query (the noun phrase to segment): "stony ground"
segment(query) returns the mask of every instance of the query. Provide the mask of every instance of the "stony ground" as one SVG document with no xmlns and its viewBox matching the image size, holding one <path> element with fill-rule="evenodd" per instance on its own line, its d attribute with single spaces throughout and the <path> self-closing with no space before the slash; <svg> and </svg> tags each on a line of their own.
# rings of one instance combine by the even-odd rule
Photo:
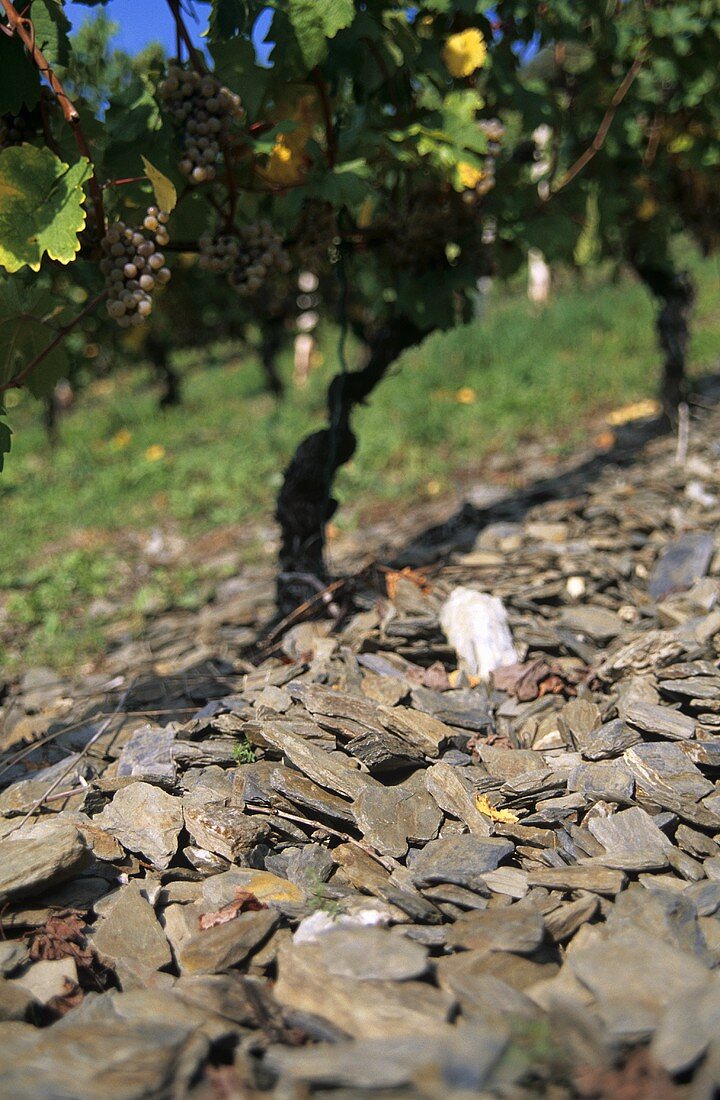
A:
<svg viewBox="0 0 720 1100">
<path fill-rule="evenodd" d="M 14 1100 L 301 1099 L 308 1096 L 572 1098 L 710 1100 L 720 1088 L 720 548 L 720 411 L 709 409 L 691 424 L 688 453 L 671 438 L 629 429 L 611 455 L 579 457 L 557 476 L 540 476 L 515 496 L 480 486 L 473 506 L 393 552 L 395 568 L 368 567 L 334 588 L 324 602 L 334 620 L 294 622 L 257 633 L 271 609 L 271 577 L 260 571 L 226 583 L 202 613 L 167 615 L 153 623 L 144 640 L 116 648 L 97 677 L 61 684 L 48 671 L 32 670 L 4 699 L 0 740 L 0 1096 Z M 440 629 L 439 609 L 461 584 L 502 597 L 519 660 L 483 684 L 467 674 Z"/>
</svg>

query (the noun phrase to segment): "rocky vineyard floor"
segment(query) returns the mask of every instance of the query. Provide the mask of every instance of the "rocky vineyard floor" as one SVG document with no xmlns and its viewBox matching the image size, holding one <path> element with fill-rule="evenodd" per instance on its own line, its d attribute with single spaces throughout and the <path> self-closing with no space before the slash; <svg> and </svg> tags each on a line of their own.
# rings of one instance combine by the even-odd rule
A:
<svg viewBox="0 0 720 1100">
<path fill-rule="evenodd" d="M 720 410 L 709 406 L 691 425 L 686 454 L 675 438 L 629 430 L 612 456 L 585 456 L 515 496 L 491 489 L 451 520 L 426 531 L 340 582 L 325 596 L 335 620 L 296 621 L 268 631 L 272 576 L 259 570 L 225 583 L 203 611 L 163 615 L 143 638 L 110 652 L 102 672 L 76 683 L 33 670 L 4 699 L 0 740 L 0 1097 L 17 1100 L 97 1100 L 364 1097 L 710 1100 L 720 1091 L 720 479 Z M 439 608 L 459 584 L 502 598 L 519 660 L 483 684 L 465 673 L 439 627 Z"/>
</svg>

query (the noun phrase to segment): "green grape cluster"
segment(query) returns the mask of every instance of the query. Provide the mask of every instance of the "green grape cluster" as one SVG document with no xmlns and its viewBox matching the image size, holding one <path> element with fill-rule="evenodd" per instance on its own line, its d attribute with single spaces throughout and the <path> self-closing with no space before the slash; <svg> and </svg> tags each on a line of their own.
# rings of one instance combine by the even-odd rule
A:
<svg viewBox="0 0 720 1100">
<path fill-rule="evenodd" d="M 336 212 L 329 203 L 313 203 L 304 212 L 293 253 L 299 270 L 306 270 L 315 273 L 324 271 L 332 260 L 339 243 Z"/>
<path fill-rule="evenodd" d="M 7 113 L 0 117 L 0 150 L 13 146 L 17 146 L 30 139 L 32 135 L 32 130 L 27 117 L 22 114 L 16 115 Z"/>
<path fill-rule="evenodd" d="M 230 283 L 241 296 L 251 296 L 257 293 L 271 276 L 277 274 L 286 274 L 293 268 L 290 258 L 284 247 L 282 239 L 273 229 L 269 221 L 263 220 L 241 227 L 238 232 L 239 252 L 229 276 Z"/>
<path fill-rule="evenodd" d="M 206 232 L 199 239 L 199 258 L 198 262 L 201 269 L 217 273 L 228 273 L 233 269 L 238 259 L 241 248 L 238 238 L 232 235 Z"/>
<path fill-rule="evenodd" d="M 222 152 L 222 147 L 232 120 L 241 114 L 240 98 L 225 87 L 211 74 L 202 75 L 192 69 L 186 70 L 176 63 L 170 63 L 166 79 L 160 84 L 158 92 L 162 105 L 172 121 L 182 132 L 183 154 L 178 168 L 194 185 L 214 180 Z"/>
<path fill-rule="evenodd" d="M 152 294 L 155 288 L 169 282 L 171 275 L 165 264 L 165 258 L 159 248 L 168 244 L 169 236 L 166 226 L 170 216 L 156 206 L 149 206 L 141 227 L 133 227 L 120 220 L 110 225 L 102 241 L 102 249 L 105 254 L 99 265 L 109 294 L 107 304 L 108 313 L 121 328 L 141 324 L 152 311 Z"/>
</svg>

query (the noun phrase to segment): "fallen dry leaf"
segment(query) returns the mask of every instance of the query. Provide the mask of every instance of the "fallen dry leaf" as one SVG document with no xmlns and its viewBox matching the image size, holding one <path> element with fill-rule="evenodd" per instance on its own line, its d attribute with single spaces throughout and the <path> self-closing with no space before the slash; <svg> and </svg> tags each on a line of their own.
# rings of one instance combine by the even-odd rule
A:
<svg viewBox="0 0 720 1100">
<path fill-rule="evenodd" d="M 199 928 L 204 931 L 219 925 L 225 924 L 234 919 L 242 912 L 255 911 L 266 908 L 252 892 L 238 888 L 232 901 L 221 909 L 201 915 L 199 919 Z"/>
<path fill-rule="evenodd" d="M 499 809 L 492 806 L 487 795 L 483 794 L 475 794 L 475 805 L 479 812 L 496 822 L 506 824 L 513 824 L 518 822 L 519 818 L 516 814 L 509 810 Z"/>
<path fill-rule="evenodd" d="M 626 405 L 611 411 L 606 417 L 606 422 L 613 426 L 620 426 L 636 420 L 659 415 L 661 408 L 660 402 L 655 399 L 647 399 Z"/>
<path fill-rule="evenodd" d="M 398 581 L 402 578 L 407 579 L 417 587 L 423 595 L 427 595 L 432 591 L 432 587 L 429 583 L 425 574 L 418 570 L 415 570 L 410 567 L 406 567 L 399 571 L 389 569 L 386 573 L 386 588 L 387 594 L 390 600 L 394 600 L 396 594 Z"/>
</svg>

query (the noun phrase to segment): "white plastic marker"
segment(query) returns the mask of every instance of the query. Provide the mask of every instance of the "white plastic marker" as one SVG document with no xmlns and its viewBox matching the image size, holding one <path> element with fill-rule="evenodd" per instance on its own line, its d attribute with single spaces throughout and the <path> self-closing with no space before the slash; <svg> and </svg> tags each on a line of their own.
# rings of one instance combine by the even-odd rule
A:
<svg viewBox="0 0 720 1100">
<path fill-rule="evenodd" d="M 440 622 L 445 635 L 471 674 L 486 681 L 494 669 L 516 663 L 518 658 L 513 642 L 504 605 L 499 598 L 466 587 L 458 586 L 441 607 Z"/>
</svg>

